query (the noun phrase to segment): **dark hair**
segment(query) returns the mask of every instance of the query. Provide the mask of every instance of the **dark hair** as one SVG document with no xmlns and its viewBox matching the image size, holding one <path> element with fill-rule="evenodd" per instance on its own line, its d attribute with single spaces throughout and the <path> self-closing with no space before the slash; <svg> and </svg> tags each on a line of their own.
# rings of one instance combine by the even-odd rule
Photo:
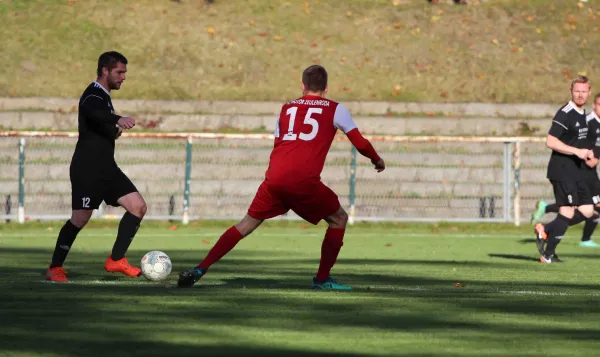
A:
<svg viewBox="0 0 600 357">
<path fill-rule="evenodd" d="M 110 51 L 104 53 L 99 56 L 98 62 L 97 73 L 98 77 L 102 76 L 102 71 L 103 67 L 107 67 L 109 72 L 114 68 L 115 68 L 118 63 L 122 63 L 126 65 L 128 62 L 125 56 L 124 56 L 118 52 L 114 51 Z"/>
<path fill-rule="evenodd" d="M 600 100 L 600 92 L 596 94 L 594 100 L 594 104 L 599 98 Z"/>
<path fill-rule="evenodd" d="M 313 92 L 318 92 L 323 91 L 327 88 L 328 76 L 327 72 L 323 66 L 317 65 L 312 65 L 305 69 L 302 76 L 302 82 L 305 86 L 306 90 Z"/>
</svg>

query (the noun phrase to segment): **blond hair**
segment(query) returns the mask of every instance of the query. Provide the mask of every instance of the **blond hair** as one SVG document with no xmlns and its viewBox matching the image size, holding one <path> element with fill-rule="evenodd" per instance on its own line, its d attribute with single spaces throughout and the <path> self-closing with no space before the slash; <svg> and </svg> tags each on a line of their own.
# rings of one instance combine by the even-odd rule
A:
<svg viewBox="0 0 600 357">
<path fill-rule="evenodd" d="M 578 83 L 588 84 L 591 88 L 591 84 L 588 77 L 581 75 L 579 75 L 573 79 L 571 83 L 571 89 L 573 89 L 574 85 Z"/>
</svg>

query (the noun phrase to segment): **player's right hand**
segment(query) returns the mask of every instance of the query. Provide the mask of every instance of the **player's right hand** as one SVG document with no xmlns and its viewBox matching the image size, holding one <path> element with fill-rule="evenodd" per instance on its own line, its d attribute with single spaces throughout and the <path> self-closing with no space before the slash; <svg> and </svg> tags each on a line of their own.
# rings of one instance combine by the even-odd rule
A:
<svg viewBox="0 0 600 357">
<path fill-rule="evenodd" d="M 383 172 L 381 171 L 385 170 L 385 163 L 383 159 L 384 158 L 379 158 L 381 159 L 377 162 L 374 162 L 375 168 L 377 171 L 378 172 Z"/>
<path fill-rule="evenodd" d="M 118 120 L 117 124 L 120 128 L 125 129 L 130 129 L 134 127 L 135 125 L 135 121 L 133 118 L 129 117 L 122 117 Z"/>
</svg>

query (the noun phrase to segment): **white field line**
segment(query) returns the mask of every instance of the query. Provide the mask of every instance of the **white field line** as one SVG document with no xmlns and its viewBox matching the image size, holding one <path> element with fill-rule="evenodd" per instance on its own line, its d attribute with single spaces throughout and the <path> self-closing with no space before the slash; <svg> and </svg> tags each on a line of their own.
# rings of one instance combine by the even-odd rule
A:
<svg viewBox="0 0 600 357">
<path fill-rule="evenodd" d="M 363 292 L 368 291 L 378 292 L 379 291 L 405 291 L 420 292 L 447 293 L 450 291 L 461 291 L 468 294 L 516 295 L 551 296 L 575 296 L 600 297 L 600 293 L 596 292 L 591 293 L 581 292 L 540 291 L 530 290 L 506 290 L 490 288 L 471 288 L 467 287 L 461 288 L 429 288 L 417 286 L 406 286 L 378 285 L 380 286 L 355 287 L 355 291 Z M 55 283 L 44 280 L 40 280 L 36 281 L 43 284 L 70 285 L 80 286 L 93 285 L 108 285 L 127 286 L 131 287 L 138 286 L 152 286 L 158 289 L 162 288 L 167 289 L 177 289 L 174 282 L 159 283 L 152 282 L 119 280 L 109 281 L 95 280 L 71 281 L 67 283 Z M 226 282 L 213 281 L 215 282 L 202 282 L 201 286 L 213 286 L 226 285 Z M 23 283 L 22 279 L 16 283 Z M 273 290 L 279 290 L 276 286 Z M 351 294 L 353 292 L 342 292 Z M 265 289 L 270 288 L 265 285 Z"/>
</svg>

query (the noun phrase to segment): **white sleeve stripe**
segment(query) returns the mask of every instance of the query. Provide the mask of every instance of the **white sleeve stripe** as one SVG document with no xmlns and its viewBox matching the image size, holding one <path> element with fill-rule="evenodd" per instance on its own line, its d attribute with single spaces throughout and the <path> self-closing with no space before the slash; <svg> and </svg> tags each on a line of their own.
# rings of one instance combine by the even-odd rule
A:
<svg viewBox="0 0 600 357">
<path fill-rule="evenodd" d="M 560 125 L 566 129 L 567 131 L 568 129 L 566 126 L 559 122 L 555 120 L 553 120 L 553 122 Z"/>
<path fill-rule="evenodd" d="M 82 102 L 81 104 L 83 105 L 88 98 L 91 97 L 96 97 L 101 99 L 102 100 L 103 100 L 102 97 L 95 95 L 91 94 L 93 95 L 88 95 Z"/>
</svg>

